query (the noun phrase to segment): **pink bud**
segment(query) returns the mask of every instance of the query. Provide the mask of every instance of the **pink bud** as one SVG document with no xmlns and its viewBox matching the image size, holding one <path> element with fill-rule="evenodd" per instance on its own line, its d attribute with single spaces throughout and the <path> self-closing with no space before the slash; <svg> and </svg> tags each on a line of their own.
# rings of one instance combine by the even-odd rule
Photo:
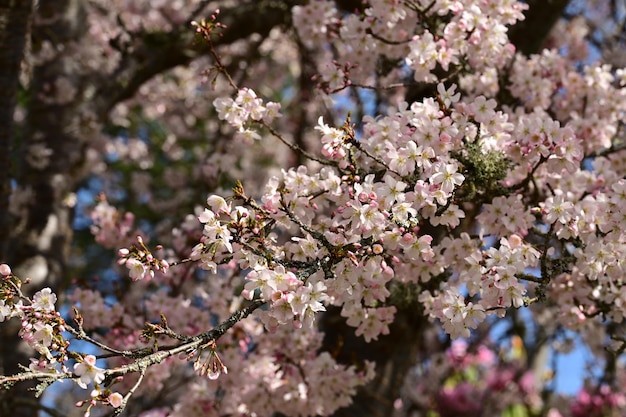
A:
<svg viewBox="0 0 626 417">
<path fill-rule="evenodd" d="M 12 275 L 11 274 L 11 268 L 6 264 L 0 264 L 0 274 L 4 276 Z"/>
<path fill-rule="evenodd" d="M 115 392 L 111 394 L 110 394 L 108 398 L 109 402 L 112 407 L 117 408 L 121 406 L 123 402 L 123 398 L 121 394 Z"/>
<path fill-rule="evenodd" d="M 522 241 L 521 237 L 515 234 L 514 234 L 510 236 L 508 240 L 510 245 L 512 249 L 518 248 L 522 243 Z"/>
</svg>

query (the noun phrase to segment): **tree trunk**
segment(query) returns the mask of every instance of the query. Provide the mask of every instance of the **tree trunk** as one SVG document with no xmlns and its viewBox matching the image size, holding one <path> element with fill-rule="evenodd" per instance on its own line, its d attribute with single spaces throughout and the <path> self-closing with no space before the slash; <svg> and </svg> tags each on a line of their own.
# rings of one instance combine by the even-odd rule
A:
<svg viewBox="0 0 626 417">
<path fill-rule="evenodd" d="M 15 141 L 14 115 L 19 87 L 20 68 L 23 58 L 33 6 L 32 0 L 0 0 L 0 92 L 0 159 L 0 262 L 8 262 L 9 235 L 12 231 L 9 221 L 9 200 L 11 192 L 12 154 Z M 0 374 L 10 374 L 18 371 L 17 364 L 18 359 L 15 353 L 19 320 L 14 319 L 0 328 Z M 6 391 L 0 391 L 0 416 L 35 416 L 37 411 L 21 409 L 12 406 L 10 401 L 5 397 Z M 23 396 L 27 387 L 23 386 L 19 392 L 12 392 L 10 397 Z"/>
<path fill-rule="evenodd" d="M 394 321 L 390 327 L 390 334 L 379 337 L 377 341 L 366 343 L 362 337 L 354 336 L 355 329 L 346 325 L 345 320 L 339 313 L 339 309 L 330 309 L 320 317 L 320 327 L 325 333 L 323 350 L 331 352 L 338 362 L 347 365 L 363 365 L 359 361 L 367 360 L 375 362 L 376 377 L 367 385 L 358 389 L 351 405 L 336 411 L 332 417 L 352 417 L 357 416 L 380 417 L 388 417 L 393 415 L 395 402 L 400 396 L 408 372 L 415 364 L 422 350 L 427 346 L 424 342 L 425 330 L 429 324 L 420 306 L 412 305 L 398 310 Z"/>
<path fill-rule="evenodd" d="M 14 130 L 13 121 L 19 85 L 20 66 L 22 62 L 28 29 L 32 11 L 32 2 L 25 0 L 0 0 L 0 92 L 0 149 L 0 261 L 4 261 L 8 258 L 6 252 L 8 245 L 9 227 L 7 219 L 9 215 L 8 208 L 11 189 L 10 179 L 12 166 L 11 162 L 14 140 Z"/>
<path fill-rule="evenodd" d="M 27 117 L 19 151 L 20 157 L 15 177 L 18 189 L 13 191 L 30 193 L 11 231 L 11 240 L 5 259 L 12 266 L 14 273 L 23 279 L 29 278 L 32 282 L 22 288 L 28 295 L 44 287 L 51 287 L 56 293 L 65 274 L 66 264 L 72 237 L 72 207 L 65 202 L 74 188 L 71 171 L 83 158 L 84 139 L 76 135 L 78 108 L 82 100 L 64 100 L 63 94 L 73 89 L 79 93 L 81 76 L 75 72 L 77 67 L 73 61 L 71 43 L 78 42 L 85 33 L 85 18 L 80 0 L 40 0 L 32 30 L 32 47 L 36 50 L 47 42 L 54 46 L 63 46 L 49 59 L 34 67 L 28 100 Z M 19 322 L 14 319 L 14 325 L 2 325 L 2 355 L 0 359 L 5 375 L 19 372 L 18 364 L 28 364 L 33 352 L 18 336 Z M 11 401 L 32 397 L 28 384 L 20 384 L 11 391 L 11 396 L 1 401 L 14 417 L 38 415 L 37 402 L 33 402 L 27 409 L 19 406 Z"/>
</svg>

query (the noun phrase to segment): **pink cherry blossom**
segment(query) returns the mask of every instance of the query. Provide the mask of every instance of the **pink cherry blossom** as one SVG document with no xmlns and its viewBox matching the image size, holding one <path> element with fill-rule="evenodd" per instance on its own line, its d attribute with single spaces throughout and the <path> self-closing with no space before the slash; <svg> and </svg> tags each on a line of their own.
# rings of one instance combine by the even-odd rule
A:
<svg viewBox="0 0 626 417">
<path fill-rule="evenodd" d="M 82 389 L 87 389 L 87 385 L 93 381 L 94 383 L 99 384 L 103 382 L 105 375 L 102 369 L 96 367 L 96 357 L 92 355 L 86 355 L 82 360 L 74 365 L 74 372 L 79 378 L 76 382 Z"/>
</svg>

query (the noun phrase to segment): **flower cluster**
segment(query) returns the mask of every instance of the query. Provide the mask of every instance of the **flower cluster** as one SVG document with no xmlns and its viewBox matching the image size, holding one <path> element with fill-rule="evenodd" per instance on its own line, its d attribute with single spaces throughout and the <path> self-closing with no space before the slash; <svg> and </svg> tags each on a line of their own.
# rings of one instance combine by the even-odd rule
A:
<svg viewBox="0 0 626 417">
<path fill-rule="evenodd" d="M 268 125 L 272 123 L 275 118 L 280 117 L 280 104 L 273 102 L 264 103 L 262 99 L 258 97 L 254 91 L 248 88 L 243 88 L 239 90 L 235 99 L 228 97 L 223 97 L 215 99 L 213 103 L 220 119 L 226 121 L 232 126 L 237 129 L 237 135 L 242 138 L 246 138 L 250 140 L 256 140 L 261 139 L 260 135 L 254 130 L 249 128 L 249 125 L 254 122 L 262 123 Z"/>
<path fill-rule="evenodd" d="M 125 248 L 119 249 L 118 254 L 120 258 L 117 264 L 124 265 L 128 268 L 130 276 L 135 281 L 144 279 L 145 278 L 154 278 L 155 274 L 155 271 L 167 272 L 169 265 L 167 260 L 155 258 L 150 251 L 145 245 L 141 236 L 137 236 L 138 246 L 133 245 L 129 248 Z M 161 249 L 159 246 L 157 249 Z"/>
<path fill-rule="evenodd" d="M 135 218 L 133 214 L 129 212 L 122 214 L 113 206 L 109 204 L 103 194 L 89 215 L 93 223 L 90 227 L 92 233 L 98 243 L 107 248 L 115 248 L 122 245 L 126 245 L 133 231 Z"/>
<path fill-rule="evenodd" d="M 62 335 L 66 328 L 66 325 L 60 314 L 55 309 L 55 305 L 57 298 L 50 288 L 45 288 L 33 295 L 31 304 L 24 304 L 20 301 L 13 303 L 11 314 L 20 318 L 22 322 L 22 326 L 20 332 L 20 336 L 46 360 L 50 364 L 57 362 L 61 363 L 65 360 L 66 350 L 69 344 Z"/>
<path fill-rule="evenodd" d="M 21 323 L 19 335 L 40 357 L 32 357 L 29 367 L 30 371 L 54 374 L 67 373 L 67 368 L 65 362 L 69 359 L 68 350 L 70 342 L 62 335 L 67 329 L 67 325 L 61 315 L 56 309 L 57 295 L 49 288 L 44 288 L 36 293 L 30 298 L 24 295 L 21 290 L 22 283 L 12 272 L 10 267 L 6 264 L 0 264 L 0 271 L 1 276 L 0 285 L 0 322 L 13 318 L 19 319 Z"/>
<path fill-rule="evenodd" d="M 209 380 L 216 380 L 222 374 L 228 374 L 228 370 L 219 357 L 216 351 L 216 345 L 214 341 L 211 341 L 208 346 L 199 348 L 197 352 L 190 356 L 195 355 L 194 364 L 194 370 L 201 376 L 207 376 Z"/>
<path fill-rule="evenodd" d="M 527 56 L 517 53 L 507 35 L 509 26 L 524 18 L 524 1 L 376 0 L 358 4 L 359 12 L 337 10 L 339 2 L 320 0 L 292 7 L 293 31 L 273 30 L 267 37 L 254 35 L 232 47 L 211 43 L 212 29 L 223 28 L 214 13 L 210 22 L 195 23 L 217 62 L 211 73 L 225 75 L 228 83 L 213 83 L 217 91 L 204 105 L 188 75 L 174 70 L 166 90 L 172 101 L 195 103 L 186 111 L 149 99 L 141 111 L 172 130 L 153 139 L 120 140 L 103 148 L 144 170 L 164 159 L 162 178 L 152 178 L 152 170 L 133 173 L 131 189 L 165 188 L 142 196 L 162 218 L 148 228 L 168 241 L 167 261 L 153 254 L 135 228 L 135 214 L 118 211 L 102 197 L 91 213 L 92 232 L 101 246 L 118 249 L 118 260 L 132 278 L 112 290 L 76 289 L 70 299 L 82 309 L 75 317 L 80 331 L 68 328 L 56 308 L 56 295 L 47 287 L 28 299 L 7 265 L 0 265 L 0 322 L 21 319 L 20 336 L 39 353 L 29 369 L 75 380 L 80 387 L 95 386 L 88 408 L 100 403 L 122 408 L 132 393 L 142 394 L 145 405 L 171 381 L 188 380 L 191 368 L 206 378 L 192 379 L 177 404 L 153 410 L 153 415 L 329 415 L 350 402 L 357 388 L 374 379 L 373 363 L 358 360 L 342 365 L 315 325 L 316 316 L 333 308 L 363 341 L 386 340 L 396 318 L 411 310 L 424 314 L 418 328 L 434 340 L 455 339 L 446 354 L 423 358 L 407 400 L 437 416 L 518 414 L 521 406 L 534 415 L 549 409 L 552 416 L 560 414 L 539 396 L 543 377 L 524 370 L 520 339 L 508 351 L 479 340 L 484 329 L 513 310 L 525 307 L 547 338 L 556 338 L 563 328 L 575 331 L 597 356 L 608 346 L 620 354 L 626 346 L 621 330 L 626 313 L 626 152 L 622 132 L 626 119 L 625 71 L 607 65 L 579 63 L 586 29 L 579 20 L 561 24 L 556 33 L 569 33 L 567 51 L 556 48 Z M 624 398 L 607 386 L 582 391 L 569 412 L 575 416 L 622 407 Z M 240 62 L 241 79 L 255 85 L 238 88 L 218 55 L 225 51 L 248 57 L 245 45 L 269 59 L 262 64 Z M 69 351 L 64 329 L 110 353 L 106 370 L 97 366 L 95 355 Z M 136 359 L 161 358 L 162 362 L 135 362 L 139 380 L 109 378 Z M 190 208 L 202 191 L 235 185 L 232 196 L 211 195 L 203 207 Z M 133 130 L 131 105 L 115 109 L 116 124 Z M 185 6 L 163 3 L 156 13 L 180 19 Z M 268 170 L 268 182 L 258 168 L 285 159 L 291 168 Z M 294 154 L 281 153 L 260 132 L 279 140 Z M 256 93 L 272 91 L 285 99 L 282 103 L 266 101 Z M 332 112 L 345 105 L 355 110 L 341 122 Z M 278 76 L 273 64 L 289 65 L 289 79 Z M 222 123 L 205 121 L 212 105 Z M 124 386 L 126 397 L 109 389 L 113 381 Z M 73 99 L 73 88 L 56 97 L 62 102 Z M 247 191 L 235 180 L 248 172 Z M 296 87 L 298 104 L 285 106 Z M 95 31 L 115 36 L 96 21 Z M 44 147 L 34 156 L 49 163 Z M 185 219 L 172 231 L 172 218 Z M 151 10 L 140 0 L 136 10 Z M 42 53 L 55 54 L 44 44 Z M 194 189 L 190 177 L 202 184 Z"/>
<path fill-rule="evenodd" d="M 522 412 L 539 410 L 542 405 L 537 375 L 530 371 L 524 371 L 522 357 L 525 353 L 521 339 L 514 336 L 512 345 L 497 347 L 490 340 L 472 346 L 463 340 L 454 341 L 449 349 L 441 354 L 419 373 L 411 376 L 411 388 L 407 389 L 406 396 L 402 398 L 403 407 L 410 408 L 411 404 L 421 408 L 426 406 L 436 412 L 438 417 L 469 416 L 485 413 L 492 415 L 507 415 L 517 408 Z M 424 383 L 435 379 L 444 382 L 440 384 Z"/>
</svg>

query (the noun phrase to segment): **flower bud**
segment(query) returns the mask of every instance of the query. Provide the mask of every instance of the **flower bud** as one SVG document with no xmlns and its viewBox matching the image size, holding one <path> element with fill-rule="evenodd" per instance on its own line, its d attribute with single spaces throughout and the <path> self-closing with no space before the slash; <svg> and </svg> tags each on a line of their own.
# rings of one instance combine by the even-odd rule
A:
<svg viewBox="0 0 626 417">
<path fill-rule="evenodd" d="M 0 264 L 0 274 L 4 276 L 12 275 L 11 274 L 11 268 L 6 264 Z"/>
</svg>

